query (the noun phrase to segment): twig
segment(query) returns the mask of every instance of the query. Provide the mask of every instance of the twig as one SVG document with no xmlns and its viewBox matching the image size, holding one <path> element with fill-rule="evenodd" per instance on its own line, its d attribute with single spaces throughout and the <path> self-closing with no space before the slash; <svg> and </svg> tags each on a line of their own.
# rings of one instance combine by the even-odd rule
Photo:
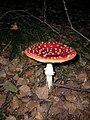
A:
<svg viewBox="0 0 90 120">
<path fill-rule="evenodd" d="M 88 41 L 90 42 L 90 39 L 89 39 L 81 33 L 74 28 L 70 19 L 67 9 L 65 1 L 63 0 L 64 9 L 66 13 L 67 18 L 70 25 L 70 28 L 77 33 Z"/>
<path fill-rule="evenodd" d="M 59 32 L 56 31 L 51 25 L 44 21 L 44 22 L 40 19 L 32 14 L 27 11 L 29 10 L 12 10 L 5 12 L 2 16 L 1 14 L 0 20 L 8 14 L 14 12 L 12 13 L 21 12 L 26 13 L 40 22 L 46 25 L 54 32 L 60 36 Z"/>
<path fill-rule="evenodd" d="M 10 41 L 4 48 L 2 51 L 4 52 L 8 47 L 11 43 L 13 41 Z"/>
<path fill-rule="evenodd" d="M 72 86 L 59 84 L 53 83 L 53 86 L 64 88 L 76 91 L 82 92 L 86 92 L 90 93 L 90 89 L 86 89 L 78 87 L 73 86 L 75 87 Z"/>
<path fill-rule="evenodd" d="M 52 101 L 48 107 L 48 109 L 45 116 L 44 120 L 47 120 L 49 113 L 50 110 L 53 103 Z"/>
<path fill-rule="evenodd" d="M 10 93 L 12 92 L 7 92 L 7 94 L 4 104 L 2 104 L 0 108 L 0 112 L 6 109 L 9 105 L 13 97 L 14 96 Z"/>
<path fill-rule="evenodd" d="M 44 10 L 43 14 L 44 18 L 44 22 L 46 22 L 46 0 L 44 0 L 44 9 L 42 10 Z"/>
</svg>

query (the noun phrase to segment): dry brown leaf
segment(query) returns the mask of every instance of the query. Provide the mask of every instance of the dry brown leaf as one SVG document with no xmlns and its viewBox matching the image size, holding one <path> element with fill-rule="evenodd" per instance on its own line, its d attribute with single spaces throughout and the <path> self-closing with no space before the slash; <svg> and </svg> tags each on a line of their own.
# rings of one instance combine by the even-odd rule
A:
<svg viewBox="0 0 90 120">
<path fill-rule="evenodd" d="M 80 73 L 78 76 L 79 80 L 81 80 L 83 82 L 87 81 L 87 74 L 85 73 Z"/>
<path fill-rule="evenodd" d="M 19 108 L 18 110 L 17 108 L 17 114 L 19 115 L 23 115 L 28 112 L 28 108 L 26 107 L 24 103 L 22 103 L 20 107 Z"/>
<path fill-rule="evenodd" d="M 11 113 L 16 110 L 18 110 L 19 107 L 21 107 L 22 103 L 16 96 L 14 97 L 13 98 L 13 99 L 10 104 L 10 106 L 8 106 L 7 110 L 10 114 Z"/>
<path fill-rule="evenodd" d="M 16 22 L 13 24 L 12 23 L 10 30 L 18 30 L 19 29 Z"/>
<path fill-rule="evenodd" d="M 84 100 L 83 102 L 82 100 L 82 105 L 85 109 L 87 107 L 88 109 L 89 104 L 90 104 L 88 100 Z"/>
<path fill-rule="evenodd" d="M 22 120 L 29 120 L 28 114 L 24 114 L 24 119 Z"/>
<path fill-rule="evenodd" d="M 0 78 L 5 78 L 6 76 L 6 74 L 4 70 L 1 70 L 0 73 Z"/>
<path fill-rule="evenodd" d="M 13 96 L 12 105 L 13 106 L 11 106 L 14 111 L 16 109 L 19 108 L 20 103 L 19 99 L 15 96 L 14 98 Z"/>
<path fill-rule="evenodd" d="M 48 108 L 47 104 L 43 103 L 45 104 L 38 104 L 37 107 L 37 111 L 40 112 L 44 113 L 47 112 Z"/>
<path fill-rule="evenodd" d="M 66 100 L 70 102 L 76 102 L 77 100 L 77 99 L 76 95 L 71 94 L 71 95 L 66 96 Z"/>
<path fill-rule="evenodd" d="M 0 64 L 5 65 L 7 65 L 9 61 L 9 59 L 7 59 L 2 56 L 0 56 Z"/>
<path fill-rule="evenodd" d="M 37 61 L 32 59 L 30 59 L 29 64 L 35 65 L 36 63 L 37 65 Z"/>
<path fill-rule="evenodd" d="M 78 110 L 84 110 L 83 106 L 81 101 L 78 101 L 75 103 Z"/>
<path fill-rule="evenodd" d="M 30 112 L 35 108 L 37 107 L 38 103 L 35 101 L 29 101 L 26 105 L 26 109 L 27 107 L 29 112 Z"/>
<path fill-rule="evenodd" d="M 71 90 L 63 88 L 56 87 L 58 88 L 55 89 L 55 93 L 57 96 L 60 95 L 58 96 L 62 95 L 66 96 L 71 94 Z"/>
<path fill-rule="evenodd" d="M 8 118 L 7 116 L 5 120 L 16 120 L 15 116 L 10 115 Z"/>
<path fill-rule="evenodd" d="M 65 102 L 64 103 L 61 99 L 57 102 L 54 102 L 52 106 L 51 107 L 50 112 L 55 115 L 60 114 L 64 114 L 62 113 L 66 111 L 65 110 L 64 106 Z"/>
<path fill-rule="evenodd" d="M 45 101 L 48 97 L 49 92 L 48 88 L 48 84 L 47 84 L 43 87 L 36 87 L 35 91 L 34 92 L 38 97 L 40 99 L 44 99 Z"/>
<path fill-rule="evenodd" d="M 31 96 L 31 92 L 30 87 L 26 85 L 22 85 L 19 89 L 19 93 L 21 93 L 17 96 L 20 98 L 27 96 Z"/>
<path fill-rule="evenodd" d="M 88 81 L 90 80 L 86 81 L 82 84 L 84 88 L 89 89 L 90 89 L 90 81 Z"/>
<path fill-rule="evenodd" d="M 25 79 L 21 77 L 19 77 L 17 81 L 17 85 L 25 85 L 26 83 Z"/>
<path fill-rule="evenodd" d="M 43 120 L 43 114 L 41 112 L 37 112 L 35 119 L 36 120 Z"/>
<path fill-rule="evenodd" d="M 25 72 L 25 77 L 31 77 L 29 76 L 34 75 L 34 69 L 30 70 Z"/>
<path fill-rule="evenodd" d="M 1 95 L 0 93 L 0 106 L 5 102 L 6 96 L 7 95 Z"/>
<path fill-rule="evenodd" d="M 69 110 L 69 114 L 74 114 L 74 112 L 75 112 L 77 108 L 75 103 L 73 103 L 66 101 L 68 102 L 65 102 L 64 108 L 67 110 Z"/>
</svg>

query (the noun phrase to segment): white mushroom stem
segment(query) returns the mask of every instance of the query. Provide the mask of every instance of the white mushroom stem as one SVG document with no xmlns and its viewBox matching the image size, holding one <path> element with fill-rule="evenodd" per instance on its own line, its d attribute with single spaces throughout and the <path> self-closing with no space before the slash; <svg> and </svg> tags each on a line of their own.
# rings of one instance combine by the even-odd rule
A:
<svg viewBox="0 0 90 120">
<path fill-rule="evenodd" d="M 47 79 L 49 90 L 51 88 L 52 84 L 52 75 L 54 75 L 53 66 L 52 64 L 48 63 L 45 69 L 45 74 Z"/>
</svg>

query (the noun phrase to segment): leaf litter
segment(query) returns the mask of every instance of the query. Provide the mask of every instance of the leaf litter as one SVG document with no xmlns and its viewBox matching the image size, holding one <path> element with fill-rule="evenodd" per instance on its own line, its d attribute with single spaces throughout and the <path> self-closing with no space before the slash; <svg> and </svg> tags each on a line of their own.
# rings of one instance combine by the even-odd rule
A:
<svg viewBox="0 0 90 120">
<path fill-rule="evenodd" d="M 56 73 L 54 77 L 55 81 L 53 81 L 57 86 L 53 86 L 51 90 L 52 91 L 49 91 L 44 72 L 44 68 L 45 66 L 44 64 L 40 64 L 37 62 L 23 55 L 23 57 L 17 57 L 11 61 L 7 60 L 9 59 L 3 56 L 0 56 L 0 85 L 9 86 L 11 87 L 4 88 L 0 86 L 0 112 L 4 113 L 6 116 L 6 120 L 58 120 L 69 120 L 67 119 L 74 120 L 74 119 L 89 120 L 90 118 L 90 75 L 90 71 L 89 62 L 82 58 L 81 58 L 73 64 L 66 64 L 60 65 L 62 64 L 56 64 L 54 65 Z M 8 90 L 12 96 L 12 97 L 7 99 L 8 94 Z M 86 91 L 82 91 L 82 89 L 88 90 Z M 79 91 L 77 91 L 77 88 L 79 88 Z M 13 88 L 14 85 L 16 89 Z M 60 85 L 62 86 L 60 88 L 59 85 Z M 68 85 L 69 87 L 66 86 Z"/>
</svg>

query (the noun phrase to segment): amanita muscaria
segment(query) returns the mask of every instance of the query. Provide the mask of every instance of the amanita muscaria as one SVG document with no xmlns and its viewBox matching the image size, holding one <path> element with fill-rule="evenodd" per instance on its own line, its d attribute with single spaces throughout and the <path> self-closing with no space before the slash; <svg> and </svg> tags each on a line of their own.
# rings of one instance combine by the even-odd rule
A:
<svg viewBox="0 0 90 120">
<path fill-rule="evenodd" d="M 51 88 L 52 84 L 52 75 L 54 75 L 53 66 L 52 64 L 55 63 L 60 63 L 71 60 L 72 59 L 76 56 L 76 52 L 73 48 L 69 47 L 68 46 L 63 44 L 59 42 L 50 41 L 48 42 L 43 42 L 32 45 L 34 46 L 29 47 L 25 50 L 25 54 L 29 57 L 34 59 L 40 62 L 47 63 L 47 65 L 45 69 L 45 72 L 47 79 L 49 89 Z"/>
</svg>

